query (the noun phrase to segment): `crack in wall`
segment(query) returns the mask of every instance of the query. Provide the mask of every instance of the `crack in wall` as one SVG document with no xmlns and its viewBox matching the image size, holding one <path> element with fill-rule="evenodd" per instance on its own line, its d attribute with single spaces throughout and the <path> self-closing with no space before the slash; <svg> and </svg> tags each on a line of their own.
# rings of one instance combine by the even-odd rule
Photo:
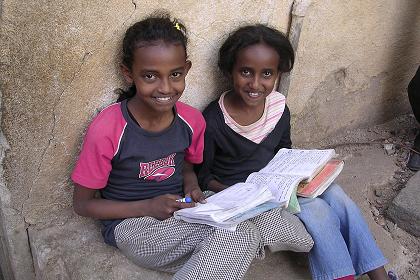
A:
<svg viewBox="0 0 420 280">
<path fill-rule="evenodd" d="M 84 65 L 88 58 L 98 51 L 106 46 L 106 43 L 111 39 L 107 39 L 101 44 L 101 48 L 93 49 L 95 50 L 85 52 L 81 60 L 81 62 L 73 74 L 71 79 L 67 86 L 61 92 L 55 102 L 53 108 L 53 114 L 52 127 L 49 134 L 48 142 L 41 154 L 40 160 L 37 167 L 36 175 L 35 175 L 26 198 L 22 204 L 20 212 L 27 227 L 31 225 L 26 219 L 24 212 L 25 207 L 28 201 L 31 197 L 35 183 L 40 177 L 42 165 L 48 151 L 53 144 L 55 137 L 55 132 L 57 124 L 57 109 L 64 95 L 73 83 L 76 78 L 81 71 Z M 135 0 L 131 0 L 131 2 L 134 7 L 133 11 L 130 14 L 123 22 L 122 25 L 123 26 L 131 19 L 137 8 L 137 4 Z"/>
<path fill-rule="evenodd" d="M 137 4 L 136 0 L 131 0 L 131 4 L 135 7 L 134 8 L 130 15 L 123 21 L 122 26 L 125 26 L 126 22 L 129 21 L 137 9 Z"/>
<path fill-rule="evenodd" d="M 55 131 L 57 123 L 57 108 L 59 105 L 61 100 L 65 93 L 70 87 L 81 70 L 88 57 L 93 53 L 91 52 L 85 52 L 81 61 L 81 62 L 72 76 L 70 81 L 66 87 L 62 90 L 55 102 L 53 108 L 53 116 L 52 127 L 50 132 L 50 136 L 48 139 L 48 143 L 45 148 L 42 152 L 37 168 L 37 172 L 34 180 L 33 180 L 26 198 L 22 205 L 21 212 L 26 225 L 31 225 L 26 219 L 24 214 L 24 210 L 26 203 L 30 198 L 36 181 L 40 178 L 41 168 L 48 150 L 49 150 L 55 138 Z"/>
</svg>

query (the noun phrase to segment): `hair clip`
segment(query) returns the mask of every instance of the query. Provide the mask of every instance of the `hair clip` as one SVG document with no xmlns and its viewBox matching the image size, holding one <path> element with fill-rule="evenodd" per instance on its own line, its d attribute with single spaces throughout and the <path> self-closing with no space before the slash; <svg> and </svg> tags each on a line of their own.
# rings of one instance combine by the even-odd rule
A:
<svg viewBox="0 0 420 280">
<path fill-rule="evenodd" d="M 175 23 L 174 27 L 179 31 L 181 31 L 181 28 L 178 22 L 176 23 Z"/>
</svg>

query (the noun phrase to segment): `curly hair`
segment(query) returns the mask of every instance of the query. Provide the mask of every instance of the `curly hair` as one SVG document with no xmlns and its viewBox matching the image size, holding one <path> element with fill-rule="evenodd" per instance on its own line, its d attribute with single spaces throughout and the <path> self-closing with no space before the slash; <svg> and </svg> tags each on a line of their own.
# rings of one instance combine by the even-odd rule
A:
<svg viewBox="0 0 420 280">
<path fill-rule="evenodd" d="M 260 43 L 264 43 L 276 50 L 280 58 L 280 62 L 277 69 L 281 72 L 288 72 L 292 70 L 294 62 L 294 51 L 289 40 L 288 39 L 285 34 L 273 28 L 260 24 L 250 25 L 241 27 L 230 34 L 228 38 L 223 43 L 219 51 L 218 66 L 219 68 L 225 76 L 229 76 L 236 61 L 236 57 L 239 51 L 249 46 Z"/>
<path fill-rule="evenodd" d="M 158 41 L 162 41 L 167 43 L 180 44 L 182 45 L 185 51 L 185 55 L 187 56 L 187 41 L 188 43 L 187 31 L 183 23 L 176 18 L 172 19 L 169 13 L 162 11 L 157 11 L 146 18 L 134 24 L 128 28 L 123 39 L 122 50 L 122 64 L 126 66 L 128 69 L 132 69 L 134 58 L 134 53 L 137 48 L 153 45 Z M 120 91 L 118 101 L 133 97 L 137 91 L 134 84 L 126 91 L 122 90 Z"/>
</svg>

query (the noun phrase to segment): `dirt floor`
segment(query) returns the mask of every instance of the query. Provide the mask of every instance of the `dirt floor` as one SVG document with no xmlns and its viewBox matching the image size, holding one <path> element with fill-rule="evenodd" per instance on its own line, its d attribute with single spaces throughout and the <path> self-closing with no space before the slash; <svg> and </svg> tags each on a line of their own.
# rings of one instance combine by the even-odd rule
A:
<svg viewBox="0 0 420 280">
<path fill-rule="evenodd" d="M 404 247 L 403 252 L 407 264 L 404 270 L 399 272 L 398 278 L 410 280 L 420 279 L 420 238 L 416 238 L 400 228 L 395 224 L 389 220 L 386 214 L 386 210 L 402 188 L 404 188 L 406 183 L 415 173 L 407 168 L 406 164 L 411 147 L 416 134 L 420 129 L 413 115 L 405 115 L 397 118 L 384 124 L 368 128 L 345 131 L 335 137 L 321 143 L 321 148 L 335 148 L 338 153 L 344 156 L 357 153 L 362 148 L 365 150 L 382 148 L 387 155 L 392 158 L 396 167 L 394 174 L 391 178 L 386 178 L 383 183 L 376 185 L 371 188 L 367 188 L 366 198 L 375 222 L 389 232 L 392 239 Z M 387 152 L 385 148 L 387 146 L 391 148 Z M 383 162 L 377 162 L 378 166 Z"/>
</svg>

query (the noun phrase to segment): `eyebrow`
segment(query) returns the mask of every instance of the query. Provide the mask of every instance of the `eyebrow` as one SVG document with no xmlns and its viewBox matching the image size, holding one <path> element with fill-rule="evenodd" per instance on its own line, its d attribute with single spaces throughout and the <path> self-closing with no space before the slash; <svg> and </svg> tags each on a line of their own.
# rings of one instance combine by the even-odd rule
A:
<svg viewBox="0 0 420 280">
<path fill-rule="evenodd" d="M 140 71 L 145 72 L 159 73 L 159 71 L 158 70 L 150 69 L 143 69 Z M 170 72 L 179 71 L 184 70 L 184 68 L 185 67 L 181 66 L 180 67 L 170 70 Z"/>
<path fill-rule="evenodd" d="M 184 70 L 184 66 L 180 67 L 179 67 L 175 69 L 171 70 L 171 72 L 177 71 Z"/>
<path fill-rule="evenodd" d="M 245 69 L 254 71 L 254 68 L 249 66 L 243 66 L 238 68 L 240 69 L 238 70 L 243 70 Z M 275 68 L 266 68 L 262 69 L 262 71 L 274 71 L 277 69 Z"/>
</svg>

